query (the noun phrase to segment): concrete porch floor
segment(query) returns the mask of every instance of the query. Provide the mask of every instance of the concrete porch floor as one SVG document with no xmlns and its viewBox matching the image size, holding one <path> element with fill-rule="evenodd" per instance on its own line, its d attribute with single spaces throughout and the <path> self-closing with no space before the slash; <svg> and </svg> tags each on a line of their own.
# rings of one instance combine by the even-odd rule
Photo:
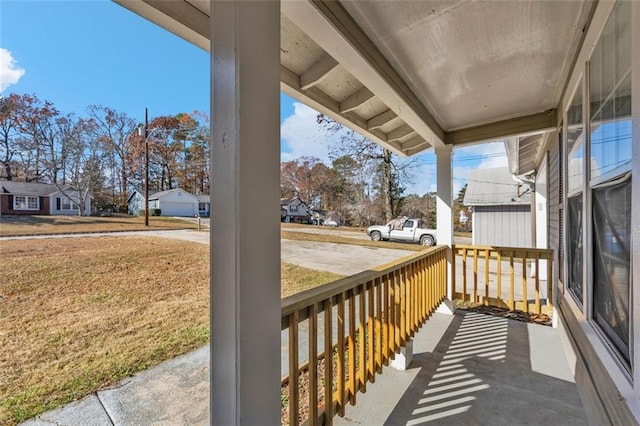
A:
<svg viewBox="0 0 640 426">
<path fill-rule="evenodd" d="M 415 336 L 413 362 L 405 372 L 385 367 L 382 376 L 376 376 L 376 384 L 367 384 L 367 394 L 358 394 L 356 406 L 347 406 L 344 418 L 334 417 L 334 423 L 338 425 L 409 425 L 430 424 L 453 425 L 512 425 L 517 424 L 578 425 L 588 424 L 558 330 L 554 328 L 461 311 L 454 315 L 435 314 Z"/>
</svg>

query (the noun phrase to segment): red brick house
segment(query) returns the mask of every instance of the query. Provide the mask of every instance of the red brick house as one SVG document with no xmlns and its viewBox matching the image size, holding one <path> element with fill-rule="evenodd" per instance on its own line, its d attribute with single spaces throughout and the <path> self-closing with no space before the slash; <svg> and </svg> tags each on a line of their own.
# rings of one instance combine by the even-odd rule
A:
<svg viewBox="0 0 640 426">
<path fill-rule="evenodd" d="M 56 185 L 50 184 L 25 182 L 7 181 L 0 181 L 0 214 L 5 215 L 78 215 L 79 204 L 84 204 L 83 209 L 83 215 L 90 215 L 91 211 L 91 197 L 85 197 L 84 203 L 81 203 L 82 198 L 79 191 L 69 186 L 60 189 Z"/>
</svg>

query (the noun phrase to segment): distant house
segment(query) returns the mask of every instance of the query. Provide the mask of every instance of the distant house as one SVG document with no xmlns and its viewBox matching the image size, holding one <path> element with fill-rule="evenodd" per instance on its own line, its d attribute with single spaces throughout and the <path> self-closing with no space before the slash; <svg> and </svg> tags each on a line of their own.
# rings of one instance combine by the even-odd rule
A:
<svg viewBox="0 0 640 426">
<path fill-rule="evenodd" d="M 82 207 L 82 215 L 91 215 L 91 196 L 86 196 L 82 204 L 81 192 L 70 186 L 58 186 L 51 184 L 9 181 L 0 181 L 0 214 L 5 215 L 77 215 Z"/>
<path fill-rule="evenodd" d="M 292 198 L 281 198 L 280 202 L 281 208 L 281 220 L 285 222 L 299 222 L 297 223 L 307 222 L 311 219 L 308 210 L 309 208 L 307 204 L 302 201 L 299 197 L 294 197 Z"/>
<path fill-rule="evenodd" d="M 133 215 L 137 215 L 139 211 L 144 209 L 144 191 L 135 189 L 129 196 L 127 200 L 127 206 L 128 214 Z M 150 191 L 150 195 L 152 194 Z"/>
<path fill-rule="evenodd" d="M 178 188 L 169 190 L 157 192 L 149 196 L 149 208 L 161 209 L 161 216 L 174 216 L 193 217 L 199 212 L 199 199 L 190 193 L 182 189 Z"/>
<path fill-rule="evenodd" d="M 471 173 L 463 202 L 465 206 L 470 206 L 472 213 L 472 244 L 479 245 L 531 247 L 532 239 L 530 190 L 528 185 L 515 181 L 508 169 L 509 168 L 478 169 Z"/>
<path fill-rule="evenodd" d="M 204 217 L 209 217 L 211 212 L 210 195 L 205 195 L 201 194 L 199 195 L 195 195 L 198 200 L 199 200 L 198 211 L 199 216 Z"/>
<path fill-rule="evenodd" d="M 194 195 L 180 188 L 170 190 L 155 192 L 149 192 L 149 209 L 160 209 L 160 216 L 171 216 L 192 217 L 196 215 L 205 216 L 210 216 L 210 195 Z M 128 213 L 131 215 L 137 215 L 139 211 L 144 210 L 144 191 L 136 189 L 130 195 L 127 201 L 128 207 Z"/>
</svg>

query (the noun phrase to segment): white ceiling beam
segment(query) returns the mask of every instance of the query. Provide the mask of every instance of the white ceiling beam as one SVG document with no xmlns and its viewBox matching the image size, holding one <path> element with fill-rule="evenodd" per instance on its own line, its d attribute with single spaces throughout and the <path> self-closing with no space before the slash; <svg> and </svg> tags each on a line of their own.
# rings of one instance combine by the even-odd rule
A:
<svg viewBox="0 0 640 426">
<path fill-rule="evenodd" d="M 506 138 L 513 136 L 523 136 L 528 134 L 543 133 L 547 131 L 554 130 L 557 126 L 557 111 L 554 109 L 548 111 L 499 121 L 482 125 L 447 132 L 446 137 L 446 144 L 461 145 Z"/>
<path fill-rule="evenodd" d="M 418 153 L 422 152 L 431 147 L 432 146 L 428 144 L 425 140 L 424 144 L 420 145 L 416 147 L 407 149 L 403 151 L 406 156 L 411 156 Z"/>
<path fill-rule="evenodd" d="M 306 90 L 318 84 L 328 76 L 330 72 L 338 66 L 338 62 L 329 55 L 325 55 L 312 65 L 302 74 L 300 76 L 300 87 L 302 90 Z"/>
<path fill-rule="evenodd" d="M 428 143 L 425 139 L 420 136 L 416 136 L 412 138 L 402 143 L 401 142 L 401 147 L 404 152 L 420 147 Z"/>
<path fill-rule="evenodd" d="M 354 76 L 378 98 L 432 145 L 444 146 L 445 132 L 378 48 L 340 3 L 321 0 L 317 1 L 282 1 L 282 13 L 303 31 L 323 49 L 339 62 L 341 66 Z"/>
<path fill-rule="evenodd" d="M 210 20 L 209 16 L 187 2 L 181 1 L 145 0 L 112 0 L 116 3 L 122 6 L 152 22 L 164 28 L 170 32 L 199 47 L 206 51 L 210 51 Z"/>
<path fill-rule="evenodd" d="M 281 90 L 288 95 L 302 102 L 311 108 L 334 119 L 337 122 L 354 130 L 369 139 L 401 156 L 406 156 L 398 142 L 388 142 L 385 133 L 378 129 L 369 130 L 367 127 L 367 121 L 353 114 L 340 112 L 340 104 L 318 88 L 314 87 L 304 91 L 300 88 L 299 77 L 295 73 L 283 66 L 281 66 L 280 74 L 281 78 Z"/>
<path fill-rule="evenodd" d="M 375 97 L 373 93 L 365 87 L 361 88 L 340 103 L 340 112 L 344 113 L 355 110 L 369 101 Z"/>
<path fill-rule="evenodd" d="M 300 78 L 297 74 L 285 67 L 286 66 L 280 65 L 280 74 L 281 86 L 283 84 L 290 87 L 296 91 L 300 91 Z"/>
<path fill-rule="evenodd" d="M 410 135 L 415 133 L 414 129 L 409 126 L 405 124 L 391 131 L 387 135 L 387 141 L 398 141 Z"/>
<path fill-rule="evenodd" d="M 373 117 L 367 121 L 367 128 L 370 130 L 374 130 L 379 128 L 385 125 L 398 117 L 396 113 L 389 109 Z"/>
</svg>

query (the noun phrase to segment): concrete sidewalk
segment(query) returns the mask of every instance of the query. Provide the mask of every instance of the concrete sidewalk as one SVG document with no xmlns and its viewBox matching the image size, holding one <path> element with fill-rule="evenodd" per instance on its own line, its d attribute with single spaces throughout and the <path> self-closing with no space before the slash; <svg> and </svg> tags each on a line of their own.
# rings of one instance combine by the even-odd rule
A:
<svg viewBox="0 0 640 426">
<path fill-rule="evenodd" d="M 207 346 L 163 363 L 158 366 L 126 379 L 107 389 L 99 391 L 80 400 L 43 414 L 21 424 L 29 426 L 74 426 L 149 425 L 153 424 L 178 425 L 208 425 L 210 416 L 209 407 L 209 368 L 210 356 L 209 347 Z"/>
</svg>

